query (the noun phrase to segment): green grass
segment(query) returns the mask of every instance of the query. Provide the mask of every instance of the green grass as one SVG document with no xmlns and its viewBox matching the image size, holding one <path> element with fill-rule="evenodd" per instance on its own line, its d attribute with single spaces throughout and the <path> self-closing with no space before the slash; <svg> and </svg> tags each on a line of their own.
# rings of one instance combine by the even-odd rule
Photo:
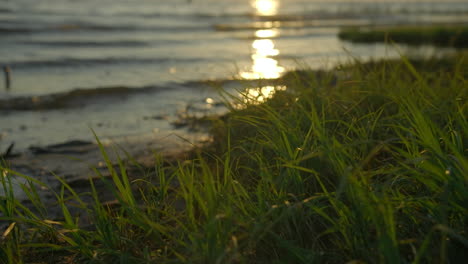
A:
<svg viewBox="0 0 468 264">
<path fill-rule="evenodd" d="M 464 48 L 468 48 L 468 26 L 459 25 L 461 26 L 408 26 L 386 27 L 362 28 L 342 28 L 338 36 L 341 39 L 353 42 L 371 43 L 378 42 L 387 42 L 392 41 L 396 43 L 400 43 L 414 45 L 432 44 L 438 46 L 447 47 Z"/>
<path fill-rule="evenodd" d="M 38 200 L 37 189 L 43 184 L 6 168 L 2 169 L 7 176 L 1 179 L 6 194 L 0 206 L 1 221 L 11 227 L 1 239 L 0 259 L 7 263 L 300 263 L 460 263 L 468 257 L 468 162 L 467 81 L 468 57 L 463 53 L 452 59 L 412 62 L 406 59 L 346 65 L 332 72 L 318 74 L 312 71 L 300 71 L 287 74 L 281 81 L 289 89 L 277 92 L 267 103 L 256 105 L 242 104 L 241 109 L 233 108 L 229 114 L 216 120 L 212 130 L 214 144 L 194 153 L 194 159 L 167 165 L 159 158 L 154 170 L 140 174 L 130 175 L 125 161 L 113 166 L 104 152 L 110 176 L 101 178 L 120 206 L 103 205 L 95 183 L 91 179 L 89 193 L 76 193 L 63 181 L 63 188 L 54 192 L 58 206 L 62 208 L 63 218 L 52 220 L 46 218 L 48 208 Z M 27 179 L 24 189 L 30 196 L 33 208 L 25 207 L 14 198 L 8 178 L 13 175 Z M 90 225 L 82 225 L 79 218 L 70 212 L 77 207 L 90 221 Z"/>
</svg>

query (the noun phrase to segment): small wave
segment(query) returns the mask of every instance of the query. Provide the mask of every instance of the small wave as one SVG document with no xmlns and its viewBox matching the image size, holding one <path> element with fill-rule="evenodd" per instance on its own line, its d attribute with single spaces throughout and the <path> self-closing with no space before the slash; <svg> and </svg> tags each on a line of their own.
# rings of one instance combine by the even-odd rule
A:
<svg viewBox="0 0 468 264">
<path fill-rule="evenodd" d="M 245 40 L 272 39 L 292 39 L 315 38 L 332 37 L 336 36 L 340 29 L 334 28 L 309 28 L 302 30 L 290 30 L 278 31 L 279 33 L 272 36 L 259 36 L 251 32 L 247 32 L 244 34 L 239 34 L 235 37 L 238 39 Z"/>
<path fill-rule="evenodd" d="M 23 33 L 29 33 L 35 30 L 30 28 L 26 28 L 8 27 L 0 27 L 0 34 L 6 34 Z"/>
<path fill-rule="evenodd" d="M 210 30 L 210 26 L 199 25 L 195 24 L 178 26 L 172 25 L 153 25 L 149 26 L 127 25 L 110 25 L 88 24 L 64 24 L 49 26 L 34 25 L 21 27 L 11 26 L 0 26 L 0 34 L 23 34 L 42 33 L 65 32 L 78 32 L 82 31 L 95 32 L 125 32 L 129 31 L 136 32 L 134 31 L 163 32 L 200 32 Z"/>
<path fill-rule="evenodd" d="M 372 24 L 370 20 L 364 19 L 338 19 L 334 20 L 329 19 L 325 20 L 307 20 L 285 21 L 262 21 L 247 23 L 217 24 L 214 26 L 215 30 L 220 31 L 233 31 L 256 30 L 278 28 L 289 28 L 293 29 L 297 28 L 320 27 L 331 27 L 354 26 L 368 26 Z"/>
<path fill-rule="evenodd" d="M 353 19 L 357 19 L 362 18 L 364 14 L 360 13 L 344 12 L 337 13 L 323 12 L 317 13 L 319 12 L 312 12 L 308 13 L 290 14 L 266 15 L 262 15 L 260 16 L 256 15 L 252 15 L 256 20 L 263 21 L 277 21 L 281 22 L 298 21 L 323 20 L 332 20 Z"/>
<path fill-rule="evenodd" d="M 227 19 L 225 18 L 232 19 L 243 19 L 252 17 L 252 13 L 208 13 L 196 13 L 192 15 L 192 16 L 196 18 L 204 18 L 202 19 L 209 18 L 207 19 L 214 18 L 220 18 Z"/>
<path fill-rule="evenodd" d="M 192 12 L 188 13 L 172 12 L 159 12 L 140 14 L 142 13 L 121 12 L 123 13 L 113 14 L 113 15 L 134 17 L 147 18 L 162 18 L 160 17 L 175 18 L 180 17 L 184 19 L 211 19 L 220 18 L 227 19 L 225 18 L 232 19 L 243 19 L 252 17 L 252 13 L 238 13 L 220 12 L 216 13 L 208 12 Z"/>
<path fill-rule="evenodd" d="M 66 108 L 81 107 L 93 101 L 106 98 L 111 99 L 117 97 L 123 97 L 135 94 L 156 91 L 161 89 L 163 87 L 151 86 L 136 88 L 121 86 L 116 86 L 114 87 L 103 87 L 91 89 L 77 89 L 67 92 L 46 95 L 38 96 L 25 96 L 9 98 L 4 99 L 0 98 L 0 111 L 24 111 L 45 110 L 49 110 Z"/>
<path fill-rule="evenodd" d="M 0 63 L 0 64 L 4 65 L 8 65 L 14 69 L 26 69 L 46 67 L 90 67 L 94 66 L 117 65 L 144 64 L 151 64 L 173 62 L 184 62 L 189 63 L 201 61 L 207 58 L 179 58 L 181 59 L 173 58 L 126 58 L 112 57 L 110 58 L 65 58 L 54 60 L 36 60 L 28 61 L 8 62 Z"/>
<path fill-rule="evenodd" d="M 27 44 L 54 47 L 69 47 L 73 48 L 86 47 L 142 47 L 149 46 L 151 43 L 140 41 L 115 41 L 111 42 L 105 41 L 100 42 L 90 41 L 30 41 L 22 43 Z"/>
<path fill-rule="evenodd" d="M 12 13 L 12 10 L 5 8 L 0 8 L 0 14 L 3 14 Z"/>
<path fill-rule="evenodd" d="M 260 80 L 249 80 L 234 78 L 232 79 L 217 79 L 195 80 L 183 82 L 170 82 L 163 85 L 153 85 L 136 87 L 122 86 L 117 86 L 90 88 L 79 88 L 69 91 L 44 95 L 30 96 L 22 96 L 12 97 L 8 94 L 0 94 L 0 111 L 8 112 L 9 111 L 42 111 L 62 109 L 70 109 L 84 107 L 91 104 L 105 104 L 123 100 L 131 96 L 142 95 L 146 96 L 150 94 L 170 90 L 185 90 L 189 91 L 195 89 L 205 89 L 208 87 L 228 87 L 243 88 L 247 86 L 257 86 Z M 277 84 L 282 80 L 281 79 L 261 80 L 264 84 Z"/>
<path fill-rule="evenodd" d="M 47 16 L 51 17 L 56 16 L 65 17 L 90 16 L 88 15 L 110 18 L 142 18 L 146 19 L 151 18 L 174 18 L 176 19 L 181 18 L 185 19 L 202 18 L 234 18 L 232 19 L 241 18 L 247 18 L 252 16 L 252 13 L 246 12 L 233 12 L 229 10 L 224 10 L 210 11 L 209 9 L 201 10 L 186 9 L 177 11 L 177 9 L 168 10 L 168 9 L 158 11 L 157 8 L 153 8 L 143 11 L 131 11 L 131 8 L 125 11 L 119 10 L 121 11 L 97 10 L 91 10 L 87 12 L 79 12 L 68 10 L 52 11 L 54 10 L 33 10 L 35 11 L 0 9 L 0 13 L 15 13 L 26 17 L 29 16 Z"/>
<path fill-rule="evenodd" d="M 126 25 L 90 25 L 82 24 L 84 25 L 76 24 L 67 24 L 63 25 L 59 25 L 51 30 L 69 31 L 67 30 L 98 31 L 144 31 L 167 32 L 183 32 L 187 31 L 191 32 L 196 31 L 203 31 L 209 29 L 209 27 L 197 25 L 195 24 L 182 26 L 170 25 L 148 26 Z"/>
<path fill-rule="evenodd" d="M 44 28 L 44 30 L 51 31 L 103 31 L 107 32 L 116 31 L 167 31 L 171 32 L 190 31 L 196 31 L 205 30 L 208 28 L 205 26 L 196 24 L 178 25 L 163 24 L 155 25 L 128 24 L 99 24 L 83 22 L 74 22 L 54 25 Z"/>
</svg>

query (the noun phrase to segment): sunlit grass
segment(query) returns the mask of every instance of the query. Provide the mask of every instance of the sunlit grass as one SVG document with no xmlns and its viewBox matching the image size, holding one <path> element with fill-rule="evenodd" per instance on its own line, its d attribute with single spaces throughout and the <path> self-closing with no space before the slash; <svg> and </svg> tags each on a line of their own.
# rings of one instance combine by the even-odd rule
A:
<svg viewBox="0 0 468 264">
<path fill-rule="evenodd" d="M 234 107 L 229 114 L 216 120 L 212 130 L 214 143 L 195 153 L 193 159 L 169 165 L 158 158 L 154 170 L 143 174 L 131 174 L 125 161 L 113 165 L 102 148 L 110 176 L 96 172 L 104 183 L 104 190 L 96 189 L 96 181 L 90 180 L 89 193 L 77 193 L 62 180 L 62 189 L 52 191 L 62 212 L 61 219 L 47 219 L 47 207 L 41 202 L 36 189 L 44 184 L 3 167 L 5 177 L 0 177 L 5 194 L 0 203 L 1 221 L 7 229 L 1 238 L 0 259 L 10 263 L 154 263 L 357 263 L 459 263 L 467 259 L 468 247 L 468 180 L 467 63 L 467 55 L 461 54 L 455 58 L 422 62 L 402 60 L 346 65 L 328 73 L 305 71 L 288 73 L 281 81 L 288 88 L 274 92 L 273 98 L 266 98 L 261 105 L 247 98 L 236 101 L 244 107 Z M 23 188 L 32 202 L 28 208 L 13 197 L 10 177 L 21 177 L 27 180 Z M 111 192 L 117 203 L 102 204 L 101 192 Z M 84 224 L 71 211 L 77 208 L 90 223 Z"/>
</svg>

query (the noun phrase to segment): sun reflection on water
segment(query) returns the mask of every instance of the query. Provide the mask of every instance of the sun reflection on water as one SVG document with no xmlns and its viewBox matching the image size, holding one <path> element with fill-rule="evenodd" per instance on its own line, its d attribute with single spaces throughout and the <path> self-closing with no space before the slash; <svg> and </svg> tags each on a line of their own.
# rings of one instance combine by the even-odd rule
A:
<svg viewBox="0 0 468 264">
<path fill-rule="evenodd" d="M 278 36 L 278 29 L 274 28 L 268 28 L 266 29 L 262 29 L 255 31 L 255 39 L 252 44 L 253 52 L 251 56 L 253 63 L 250 71 L 240 73 L 241 77 L 245 79 L 272 79 L 279 78 L 285 69 L 280 66 L 276 58 L 281 52 L 277 49 L 276 49 L 274 41 L 271 39 Z M 258 0 L 253 2 L 256 15 L 275 15 L 278 11 L 278 0 Z"/>
<path fill-rule="evenodd" d="M 272 38 L 278 36 L 278 30 L 276 29 L 263 29 L 261 30 L 257 30 L 255 33 L 255 37 L 260 38 Z"/>
<path fill-rule="evenodd" d="M 255 0 L 257 1 L 253 1 L 253 5 L 256 10 L 256 12 L 258 15 L 269 16 L 276 15 L 278 11 L 278 1 L 274 0 Z"/>
<path fill-rule="evenodd" d="M 276 48 L 273 38 L 277 37 L 279 34 L 279 24 L 274 21 L 268 21 L 264 23 L 264 28 L 254 31 L 255 40 L 251 43 L 252 51 L 252 65 L 250 70 L 239 73 L 242 78 L 251 80 L 258 79 L 275 79 L 280 77 L 285 70 L 284 67 L 280 66 L 276 57 L 280 54 L 280 50 Z M 286 86 L 265 86 L 261 87 L 258 87 L 246 89 L 242 94 L 244 103 L 251 104 L 257 104 L 265 102 L 268 99 L 272 98 L 277 91 L 282 91 L 286 90 Z M 255 9 L 255 14 L 259 16 L 275 16 L 278 12 L 279 2 L 276 0 L 257 0 L 252 2 Z"/>
<path fill-rule="evenodd" d="M 242 72 L 241 77 L 245 79 L 272 79 L 279 78 L 284 71 L 284 68 L 279 65 L 278 61 L 274 58 L 280 54 L 279 50 L 275 48 L 274 42 L 270 39 L 258 39 L 252 42 L 252 47 L 254 52 L 251 56 L 253 63 L 250 71 Z"/>
</svg>

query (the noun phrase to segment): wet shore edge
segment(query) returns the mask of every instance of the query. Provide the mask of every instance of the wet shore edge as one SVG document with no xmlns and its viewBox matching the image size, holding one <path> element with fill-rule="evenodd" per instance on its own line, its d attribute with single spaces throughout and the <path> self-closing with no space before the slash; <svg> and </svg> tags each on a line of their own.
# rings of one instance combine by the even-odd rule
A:
<svg viewBox="0 0 468 264">
<path fill-rule="evenodd" d="M 127 171 L 131 178 L 136 178 L 149 172 L 154 173 L 155 166 L 174 164 L 194 157 L 196 150 L 206 146 L 213 142 L 209 130 L 213 125 L 213 120 L 221 120 L 229 116 L 229 111 L 226 115 L 201 118 L 186 116 L 177 123 L 173 124 L 174 128 L 183 128 L 190 139 L 185 138 L 173 132 L 169 132 L 158 140 L 143 139 L 125 142 L 119 142 L 105 141 L 101 142 L 83 141 L 77 139 L 45 146 L 32 146 L 25 151 L 17 152 L 12 144 L 3 147 L 0 152 L 3 168 L 7 168 L 11 174 L 17 173 L 36 179 L 49 187 L 41 189 L 39 196 L 46 201 L 54 201 L 53 192 L 59 190 L 64 182 L 77 193 L 89 192 L 90 180 L 96 183 L 96 189 L 105 190 L 105 184 L 101 181 L 94 180 L 104 177 L 110 177 L 109 170 L 109 163 L 118 169 L 120 163 L 124 163 Z M 254 81 L 258 85 L 262 86 L 270 85 L 301 86 L 305 87 L 319 83 L 328 87 L 332 87 L 348 79 L 343 70 L 345 66 L 330 71 L 316 70 L 297 70 L 285 73 L 281 78 L 270 80 L 243 81 L 245 85 L 251 85 Z M 432 71 L 446 68 L 451 58 L 441 59 L 412 60 L 413 65 L 425 65 L 427 69 Z M 21 177 L 12 177 L 18 181 L 13 183 L 17 199 L 27 201 L 27 197 L 21 194 L 21 184 L 27 182 Z M 371 69 L 382 63 L 392 63 L 392 59 L 364 63 L 360 66 Z M 205 82 L 209 85 L 222 87 L 233 80 L 220 80 Z M 112 194 L 103 192 L 102 202 L 111 202 Z M 60 208 L 52 209 L 51 218 L 59 215 Z M 108 155 L 108 161 L 103 157 Z"/>
<path fill-rule="evenodd" d="M 2 166 L 5 203 L 14 209 L 1 211 L 10 213 L 0 225 L 6 245 L 18 245 L 18 259 L 62 263 L 91 261 L 114 262 L 125 254 L 136 263 L 147 262 L 183 262 L 194 259 L 209 263 L 232 258 L 234 262 L 272 260 L 271 251 L 302 257 L 313 262 L 361 260 L 372 263 L 381 260 L 392 263 L 420 258 L 424 261 L 434 259 L 434 255 L 425 249 L 439 247 L 439 237 L 431 238 L 431 230 L 441 225 L 451 231 L 442 238 L 447 244 L 439 251 L 442 257 L 457 263 L 466 258 L 463 241 L 466 234 L 466 168 L 466 119 L 463 111 L 466 107 L 464 80 L 468 77 L 466 50 L 453 57 L 422 61 L 411 61 L 403 56 L 399 61 L 383 60 L 345 65 L 323 73 L 308 70 L 285 74 L 282 82 L 289 89 L 278 91 L 270 99 L 251 104 L 244 102 L 244 108 L 234 108 L 213 124 L 211 143 L 191 157 L 176 157 L 173 164 L 160 154 L 170 150 L 190 155 L 194 145 L 186 149 L 165 147 L 171 137 L 163 138 L 158 143 L 162 153 L 157 153 L 154 147 L 135 142 L 115 147 L 108 142 L 96 140 L 99 144 L 83 141 L 74 141 L 30 149 L 32 157 L 24 159 L 28 167 L 34 162 L 45 168 L 52 159 L 59 170 L 56 177 L 48 170 L 37 177 L 38 182 L 22 182 L 29 199 L 20 200 L 12 188 L 21 185 L 19 174 Z M 87 178 L 77 179 L 67 173 L 79 171 L 66 161 L 74 155 L 89 160 Z M 410 247 L 402 248 L 401 239 L 411 238 L 418 251 L 407 251 Z M 322 235 L 324 230 L 336 230 L 337 243 Z M 292 235 L 304 240 L 290 240 L 291 249 L 276 245 L 276 241 L 289 241 Z M 343 248 L 347 235 L 362 239 Z M 199 245 L 215 245 L 215 251 L 200 250 Z M 165 255 L 158 255 L 162 247 L 175 249 Z M 396 238 L 395 243 L 388 244 L 389 231 Z M 140 157 L 149 159 L 152 163 L 143 166 Z M 236 245 L 235 252 L 227 251 L 233 240 Z M 391 257 L 384 258 L 389 249 L 395 252 Z M 379 245 L 369 252 L 367 245 Z"/>
<path fill-rule="evenodd" d="M 114 141 L 105 139 L 99 143 L 99 134 L 94 141 L 75 139 L 42 146 L 32 145 L 25 149 L 18 149 L 13 142 L 3 142 L 0 152 L 0 161 L 3 167 L 8 169 L 12 173 L 18 173 L 49 185 L 39 193 L 46 203 L 54 200 L 52 193 L 60 189 L 62 183 L 58 178 L 62 180 L 78 193 L 89 191 L 89 179 L 96 179 L 101 176 L 109 177 L 108 165 L 105 161 L 103 151 L 109 158 L 113 166 L 118 167 L 120 161 L 124 163 L 135 179 L 148 171 L 154 170 L 156 163 L 161 162 L 168 165 L 194 157 L 196 150 L 208 145 L 211 139 L 210 130 L 214 120 L 223 119 L 222 115 L 217 114 L 201 117 L 186 113 L 178 115 L 178 119 L 170 121 L 173 130 L 162 133 L 157 140 L 153 138 L 140 138 L 128 141 L 122 139 Z M 10 108 L 6 104 L 2 104 L 5 108 L 0 111 L 29 111 L 55 109 L 65 107 L 80 107 L 80 102 L 87 101 L 84 97 L 130 96 L 140 93 L 156 92 L 163 88 L 149 86 L 140 88 L 122 87 L 105 87 L 94 89 L 77 89 L 70 92 L 56 94 L 40 97 L 22 97 L 6 99 L 10 101 Z M 283 77 L 276 79 L 246 80 L 234 79 L 212 80 L 184 83 L 183 86 L 198 85 L 217 87 L 223 87 L 232 85 L 243 87 L 275 85 L 283 85 L 291 79 L 295 79 L 310 72 L 300 70 L 286 73 Z M 21 184 L 26 183 L 22 177 L 14 177 L 13 186 L 18 199 L 27 202 L 27 197 L 21 189 Z M 325 71 L 312 71 L 317 76 L 325 75 Z M 97 183 L 97 187 L 106 188 Z M 51 219 L 56 216 L 52 212 Z M 57 214 L 61 211 L 57 207 Z M 107 200 L 104 195 L 103 201 Z"/>
<path fill-rule="evenodd" d="M 25 150 L 16 150 L 13 142 L 4 142 L 0 151 L 0 159 L 11 168 L 27 175 L 34 174 L 43 174 L 49 172 L 68 175 L 68 178 L 79 178 L 85 176 L 89 169 L 89 164 L 97 165 L 100 159 L 101 151 L 95 141 L 85 141 L 78 139 L 73 139 L 44 146 L 31 146 Z M 117 142 L 117 144 L 106 143 L 108 149 L 131 157 L 149 167 L 155 165 L 150 162 L 156 153 L 171 162 L 187 156 L 192 149 L 208 141 L 212 120 L 222 118 L 218 115 L 206 116 L 202 118 L 185 113 L 178 115 L 178 119 L 170 122 L 174 130 L 160 137 L 160 140 L 142 139 L 128 143 Z M 8 99 L 0 99 L 0 102 L 10 102 L 10 109 L 7 104 L 0 104 L 0 111 L 28 111 L 54 109 L 65 107 L 79 107 L 88 97 L 129 96 L 136 94 L 160 91 L 164 87 L 148 86 L 138 88 L 120 86 L 122 87 L 103 87 L 91 89 L 77 89 L 67 92 L 49 95 L 41 97 L 17 97 Z M 299 69 L 287 72 L 278 79 L 259 79 L 255 80 L 235 79 L 206 80 L 183 83 L 182 86 L 200 85 L 221 88 L 233 85 L 239 87 L 290 86 L 295 86 L 299 83 L 327 83 L 332 87 L 340 80 L 347 79 L 346 75 L 342 74 L 343 65 L 331 70 L 321 70 Z M 426 65 L 431 65 L 431 69 L 438 68 L 442 69 L 450 63 L 451 58 L 427 58 L 423 59 L 409 59 L 415 66 Z M 387 59 L 383 60 L 370 61 L 365 64 L 372 67 L 380 63 L 388 63 L 397 62 L 399 59 Z M 71 161 L 82 164 L 69 167 L 63 166 L 63 160 Z M 190 140 L 184 139 L 183 135 L 191 135 Z M 186 130 L 178 135 L 177 130 L 181 131 L 181 129 Z M 157 115 L 151 118 L 165 118 Z"/>
</svg>

